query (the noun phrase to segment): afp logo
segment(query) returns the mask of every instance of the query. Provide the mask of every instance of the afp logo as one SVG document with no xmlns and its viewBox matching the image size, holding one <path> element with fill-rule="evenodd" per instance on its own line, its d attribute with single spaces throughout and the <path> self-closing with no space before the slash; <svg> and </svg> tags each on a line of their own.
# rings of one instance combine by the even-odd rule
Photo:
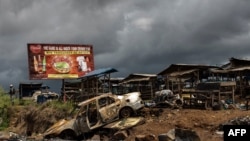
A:
<svg viewBox="0 0 250 141">
<path fill-rule="evenodd" d="M 249 141 L 250 133 L 250 125 L 225 125 L 223 126 L 224 134 L 224 141 L 226 141 L 237 140 L 235 139 L 242 141 Z"/>
</svg>

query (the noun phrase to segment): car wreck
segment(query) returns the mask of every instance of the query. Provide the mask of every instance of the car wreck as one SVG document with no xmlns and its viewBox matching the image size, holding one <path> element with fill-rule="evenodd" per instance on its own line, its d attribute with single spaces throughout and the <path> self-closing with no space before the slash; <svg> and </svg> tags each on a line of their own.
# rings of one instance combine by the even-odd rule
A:
<svg viewBox="0 0 250 141">
<path fill-rule="evenodd" d="M 84 138 L 86 134 L 96 129 L 103 127 L 113 127 L 107 125 L 119 121 L 134 115 L 144 107 L 144 104 L 140 96 L 142 94 L 139 92 L 134 92 L 123 95 L 115 95 L 110 93 L 104 94 L 99 95 L 79 103 L 78 105 L 79 109 L 77 113 L 73 118 L 69 119 L 63 119 L 59 121 L 46 130 L 43 135 L 45 139 L 54 138 L 58 137 L 62 139 L 69 139 Z M 142 120 L 141 118 L 136 120 Z M 139 123 L 138 121 L 133 123 Z M 132 124 L 128 126 L 133 126 Z"/>
<path fill-rule="evenodd" d="M 156 91 L 155 93 L 155 97 L 150 102 L 146 103 L 145 104 L 146 107 L 155 108 L 178 108 L 182 107 L 183 103 L 182 99 L 180 98 L 179 94 L 174 94 L 171 90 L 167 89 L 162 89 L 164 90 Z"/>
</svg>

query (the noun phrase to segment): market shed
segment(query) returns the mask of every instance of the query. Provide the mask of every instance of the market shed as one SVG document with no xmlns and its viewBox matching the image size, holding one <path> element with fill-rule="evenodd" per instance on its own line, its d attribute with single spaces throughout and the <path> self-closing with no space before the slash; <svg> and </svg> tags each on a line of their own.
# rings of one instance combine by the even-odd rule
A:
<svg viewBox="0 0 250 141">
<path fill-rule="evenodd" d="M 229 63 L 226 64 L 221 66 L 222 69 L 212 69 L 211 72 L 213 73 L 214 79 L 215 77 L 218 81 L 218 78 L 223 78 L 223 80 L 230 81 L 235 81 L 236 83 L 236 92 L 234 93 L 238 94 L 243 97 L 250 95 L 250 88 L 249 84 L 250 76 L 250 60 L 240 59 L 238 59 L 233 57 L 229 59 Z"/>
<path fill-rule="evenodd" d="M 111 90 L 104 90 L 107 91 L 111 91 L 112 95 L 113 94 L 121 95 L 124 94 L 124 90 L 125 90 L 121 83 L 124 78 L 122 77 L 112 77 L 109 79 L 109 83 L 108 84 L 106 79 L 100 79 L 100 80 L 105 87 L 103 88 L 109 89 Z"/>
<path fill-rule="evenodd" d="M 196 89 L 182 89 L 181 98 L 182 96 L 183 102 L 183 107 L 194 107 L 196 108 L 201 107 L 206 109 L 207 108 L 212 108 L 216 103 L 220 103 L 222 101 L 220 100 L 229 101 L 232 103 L 236 102 L 235 101 L 235 89 L 236 83 L 232 81 L 226 81 L 222 82 L 216 81 L 218 82 L 202 82 L 197 85 Z"/>
<path fill-rule="evenodd" d="M 157 75 L 155 74 L 147 74 L 133 73 L 124 78 L 121 82 L 124 88 L 127 88 L 127 92 L 139 91 L 141 92 L 141 96 L 143 100 L 147 100 L 152 99 L 157 88 L 155 85 L 155 83 L 157 79 Z"/>
<path fill-rule="evenodd" d="M 202 81 L 202 79 L 207 79 L 210 75 L 210 71 L 208 71 L 212 68 L 220 68 L 216 66 L 207 65 L 191 64 L 171 64 L 171 65 L 156 75 L 162 76 L 165 80 L 166 85 L 167 89 L 171 89 L 174 93 L 181 93 L 181 89 L 184 87 L 186 82 L 190 83 L 191 87 L 195 87 L 198 83 Z"/>
<path fill-rule="evenodd" d="M 63 96 L 63 100 L 65 101 L 70 100 L 74 100 L 72 99 L 80 95 L 81 87 L 81 80 L 77 79 L 65 79 L 67 80 L 63 80 L 61 91 L 61 95 Z"/>
<path fill-rule="evenodd" d="M 68 100 L 76 102 L 79 102 L 87 99 L 97 95 L 97 94 L 110 92 L 110 74 L 116 72 L 117 72 L 117 70 L 113 68 L 102 68 L 90 72 L 83 76 L 76 79 L 64 80 L 63 79 L 62 88 L 62 93 L 64 101 Z"/>
<path fill-rule="evenodd" d="M 91 97 L 98 94 L 99 93 L 104 93 L 111 92 L 111 82 L 110 84 L 111 73 L 117 72 L 119 71 L 114 68 L 102 68 L 93 71 L 79 78 L 81 81 L 81 95 L 88 96 L 86 97 Z"/>
</svg>

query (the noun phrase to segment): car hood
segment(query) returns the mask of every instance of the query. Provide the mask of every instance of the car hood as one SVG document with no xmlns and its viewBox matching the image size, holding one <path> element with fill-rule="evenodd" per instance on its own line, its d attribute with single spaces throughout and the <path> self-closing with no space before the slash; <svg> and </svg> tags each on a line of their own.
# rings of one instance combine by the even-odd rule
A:
<svg viewBox="0 0 250 141">
<path fill-rule="evenodd" d="M 124 130 L 135 126 L 138 125 L 145 123 L 145 118 L 143 117 L 131 117 L 127 118 L 121 119 L 117 121 L 116 121 L 106 125 L 107 126 L 102 127 L 104 128 L 115 129 L 120 130 Z"/>
<path fill-rule="evenodd" d="M 57 122 L 49 128 L 44 132 L 43 136 L 56 135 L 60 134 L 61 132 L 62 131 L 66 129 L 72 129 L 74 128 L 74 124 L 75 120 L 74 118 L 70 119 L 62 119 Z"/>
</svg>

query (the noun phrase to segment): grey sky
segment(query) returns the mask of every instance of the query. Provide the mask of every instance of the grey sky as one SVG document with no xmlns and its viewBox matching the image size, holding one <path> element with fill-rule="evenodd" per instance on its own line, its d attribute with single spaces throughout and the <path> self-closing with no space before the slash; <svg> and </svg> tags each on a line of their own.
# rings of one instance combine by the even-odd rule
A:
<svg viewBox="0 0 250 141">
<path fill-rule="evenodd" d="M 0 57 L 1 62 L 0 73 L 0 85 L 7 89 L 11 82 L 16 86 L 21 82 L 30 82 L 28 75 L 27 48 L 27 43 L 93 44 L 94 51 L 95 69 L 101 68 L 110 67 L 116 68 L 119 72 L 112 74 L 113 77 L 125 77 L 132 73 L 158 73 L 170 65 L 175 63 L 196 64 L 219 65 L 228 62 L 230 57 L 242 58 L 246 59 L 250 58 L 250 0 L 144 0 L 39 0 L 0 0 L 0 46 L 1 50 Z M 60 87 L 61 80 L 51 81 L 43 81 L 56 89 Z"/>
</svg>

